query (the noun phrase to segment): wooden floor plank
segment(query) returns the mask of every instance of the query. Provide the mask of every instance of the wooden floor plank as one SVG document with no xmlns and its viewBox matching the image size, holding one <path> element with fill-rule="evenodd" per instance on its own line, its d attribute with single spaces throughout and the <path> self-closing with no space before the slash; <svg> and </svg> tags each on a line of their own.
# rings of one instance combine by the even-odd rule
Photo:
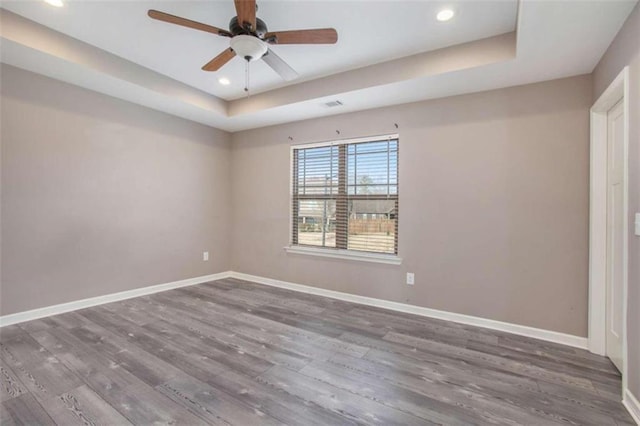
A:
<svg viewBox="0 0 640 426">
<path fill-rule="evenodd" d="M 5 342 L 17 336 L 25 333 L 25 331 L 17 324 L 12 325 L 0 327 L 0 341 Z"/>
<path fill-rule="evenodd" d="M 256 378 L 252 378 L 234 371 L 228 371 L 216 376 L 214 380 L 207 383 L 212 386 L 234 396 L 245 404 L 262 411 L 276 419 L 290 425 L 356 425 L 357 423 L 339 414 L 325 409 L 317 404 L 308 401 L 304 401 L 297 397 L 286 393 L 276 393 L 270 386 L 266 385 Z"/>
<path fill-rule="evenodd" d="M 162 336 L 191 353 L 194 353 L 212 360 L 225 368 L 246 372 L 251 375 L 255 376 L 267 370 L 274 364 L 258 355 L 248 351 L 237 348 L 227 343 L 214 338 L 181 329 L 163 321 L 152 324 L 148 324 L 145 328 L 151 334 L 157 337 Z"/>
<path fill-rule="evenodd" d="M 270 416 L 260 409 L 257 409 L 243 403 L 227 393 L 200 381 L 193 377 L 185 375 L 173 379 L 166 383 L 161 384 L 156 388 L 162 393 L 191 411 L 206 421 L 210 421 L 215 424 L 246 425 L 277 425 L 283 423 Z"/>
<path fill-rule="evenodd" d="M 473 329 L 461 324 L 437 320 L 433 320 L 426 323 L 420 318 L 412 317 L 405 315 L 398 315 L 394 312 L 384 311 L 367 307 L 363 307 L 350 310 L 342 316 L 358 318 L 365 321 L 372 327 L 386 330 L 387 332 L 392 331 L 417 337 L 425 337 L 436 338 L 441 341 L 452 343 L 472 341 L 476 341 L 491 344 L 497 344 L 499 338 L 490 330 L 483 330 Z"/>
<path fill-rule="evenodd" d="M 594 389 L 593 385 L 589 378 L 564 372 L 553 371 L 525 362 L 515 361 L 508 358 L 456 346 L 444 345 L 440 342 L 394 333 L 389 333 L 383 338 L 385 340 L 419 349 L 423 352 L 416 352 L 416 359 L 428 358 L 431 353 L 460 360 L 480 366 L 484 366 L 498 370 L 512 372 L 537 380 L 544 380 L 553 383 L 567 384 L 584 389 Z"/>
<path fill-rule="evenodd" d="M 63 364 L 50 352 L 43 347 L 30 335 L 26 334 L 13 338 L 7 343 L 3 344 L 2 359 L 11 369 L 20 382 L 37 400 L 41 402 L 74 388 L 82 385 L 82 380 Z"/>
<path fill-rule="evenodd" d="M 314 403 L 359 423 L 389 425 L 410 425 L 441 424 L 438 419 L 426 420 L 393 408 L 372 400 L 290 370 L 278 366 L 274 367 L 256 379 L 260 382 L 271 387 L 275 390 L 295 396 L 308 403 Z"/>
<path fill-rule="evenodd" d="M 195 352 L 177 345 L 169 339 L 167 339 L 162 336 L 155 336 L 149 333 L 146 329 L 131 323 L 127 326 L 121 322 L 117 328 L 127 341 L 128 347 L 137 347 L 147 352 L 149 357 L 156 357 L 171 366 L 196 377 L 206 377 L 210 375 L 214 375 L 226 369 L 225 365 L 206 356 L 207 350 L 204 346 Z M 92 318 L 107 327 L 112 323 L 103 321 L 105 318 L 96 311 Z M 136 374 L 135 370 L 132 374 Z"/>
<path fill-rule="evenodd" d="M 327 363 L 341 367 L 343 376 L 345 371 L 356 371 L 359 375 L 377 377 L 401 387 L 423 394 L 436 400 L 442 398 L 460 405 L 460 410 L 469 410 L 483 417 L 486 422 L 493 423 L 497 421 L 493 416 L 513 421 L 517 424 L 534 424 L 539 421 L 548 424 L 583 424 L 580 415 L 589 400 L 588 395 L 583 395 L 583 404 L 560 403 L 548 394 L 541 393 L 538 389 L 537 382 L 514 375 L 500 373 L 494 374 L 488 369 L 477 373 L 472 370 L 460 370 L 441 364 L 431 364 L 417 365 L 414 361 L 404 357 L 374 350 L 363 359 L 356 359 L 348 357 L 335 357 Z M 594 410 L 589 412 L 589 418 L 596 424 L 604 425 L 612 423 L 608 414 Z"/>
<path fill-rule="evenodd" d="M 86 385 L 84 385 L 64 393 L 43 403 L 43 406 L 56 423 L 60 425 L 131 425 L 131 423 L 124 417 L 111 405 L 102 399 Z"/>
<path fill-rule="evenodd" d="M 0 403 L 0 425 L 4 426 L 23 425 L 55 425 L 56 423 L 36 400 L 31 394 L 27 393 Z"/>
<path fill-rule="evenodd" d="M 26 387 L 20 381 L 17 376 L 5 362 L 0 359 L 0 402 L 19 396 L 28 392 Z"/>
<path fill-rule="evenodd" d="M 186 424 L 256 425 L 260 424 L 317 425 L 395 424 L 498 425 L 631 425 L 633 421 L 620 402 L 621 377 L 610 361 L 579 349 L 495 331 L 270 287 L 237 279 L 226 279 L 89 308 L 0 329 L 1 424 Z"/>
<path fill-rule="evenodd" d="M 224 306 L 208 300 L 203 300 L 198 304 L 188 305 L 184 302 L 168 296 L 155 295 L 154 299 L 163 301 L 168 306 L 175 308 L 173 312 L 184 318 L 189 318 L 202 323 L 222 328 L 247 338 L 269 345 L 273 345 L 308 358 L 320 357 L 327 359 L 337 353 L 343 353 L 355 356 L 362 356 L 368 348 L 349 343 L 268 319 L 246 312 L 240 313 L 233 311 L 227 313 Z M 163 312 L 163 316 L 168 315 Z"/>
<path fill-rule="evenodd" d="M 283 347 L 273 345 L 269 345 L 235 332 L 222 329 L 215 326 L 186 318 L 184 318 L 180 321 L 173 321 L 171 317 L 158 320 L 153 326 L 158 326 L 164 329 L 172 330 L 176 333 L 181 333 L 188 335 L 202 343 L 203 342 L 212 341 L 216 342 L 214 346 L 223 346 L 234 350 L 239 354 L 250 354 L 266 362 L 265 366 L 269 367 L 274 364 L 279 364 L 297 370 L 311 362 L 312 358 L 304 356 L 288 350 Z M 152 324 L 146 327 L 151 328 Z"/>
<path fill-rule="evenodd" d="M 299 372 L 302 374 L 352 393 L 426 420 L 430 420 L 449 425 L 461 425 L 491 420 L 496 424 L 507 424 L 499 418 L 491 418 L 489 412 L 483 413 L 472 410 L 467 401 L 462 398 L 454 399 L 450 398 L 451 391 L 447 389 L 447 393 L 442 392 L 443 388 L 440 389 L 439 395 L 434 394 L 429 396 L 395 384 L 372 375 L 368 375 L 331 364 L 323 361 L 319 361 L 305 367 Z"/>
</svg>

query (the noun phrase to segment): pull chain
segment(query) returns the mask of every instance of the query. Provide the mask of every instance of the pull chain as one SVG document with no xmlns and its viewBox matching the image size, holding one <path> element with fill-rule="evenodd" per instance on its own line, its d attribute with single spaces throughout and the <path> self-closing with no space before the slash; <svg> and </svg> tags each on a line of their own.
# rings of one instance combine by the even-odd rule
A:
<svg viewBox="0 0 640 426">
<path fill-rule="evenodd" d="M 245 86 L 244 90 L 246 93 L 248 98 L 250 96 L 249 92 L 250 80 L 250 61 L 248 60 L 246 61 L 245 74 Z"/>
</svg>

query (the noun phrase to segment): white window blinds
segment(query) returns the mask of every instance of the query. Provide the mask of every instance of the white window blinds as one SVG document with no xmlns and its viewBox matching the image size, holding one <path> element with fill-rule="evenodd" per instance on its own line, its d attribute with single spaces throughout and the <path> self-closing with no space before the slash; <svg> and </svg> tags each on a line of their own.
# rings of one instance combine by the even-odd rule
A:
<svg viewBox="0 0 640 426">
<path fill-rule="evenodd" d="M 398 244 L 398 135 L 353 141 L 344 141 L 293 147 L 292 188 L 292 245 L 344 249 L 378 253 L 397 254 Z"/>
</svg>

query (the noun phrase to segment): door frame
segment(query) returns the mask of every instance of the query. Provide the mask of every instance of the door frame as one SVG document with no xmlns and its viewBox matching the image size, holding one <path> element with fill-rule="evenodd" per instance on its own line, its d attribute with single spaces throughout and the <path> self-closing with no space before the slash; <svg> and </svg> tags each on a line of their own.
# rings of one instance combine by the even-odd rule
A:
<svg viewBox="0 0 640 426">
<path fill-rule="evenodd" d="M 629 67 L 627 66 L 618 75 L 593 105 L 590 111 L 591 132 L 590 137 L 590 198 L 589 251 L 589 308 L 588 331 L 588 347 L 591 352 L 604 356 L 606 352 L 606 280 L 607 248 L 607 173 L 608 169 L 607 156 L 607 112 L 622 99 L 624 116 L 623 123 L 623 212 L 624 216 L 623 227 L 623 252 L 622 256 L 623 270 L 623 295 L 622 354 L 623 358 L 622 385 L 622 393 L 627 387 L 628 356 L 627 349 L 627 320 L 629 213 L 628 205 L 629 183 L 628 175 L 629 121 Z"/>
</svg>

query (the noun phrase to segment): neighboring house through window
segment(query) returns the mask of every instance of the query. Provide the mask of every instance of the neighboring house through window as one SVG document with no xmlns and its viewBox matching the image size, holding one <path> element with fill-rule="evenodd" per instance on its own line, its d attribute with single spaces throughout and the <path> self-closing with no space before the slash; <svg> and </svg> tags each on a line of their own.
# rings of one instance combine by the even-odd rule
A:
<svg viewBox="0 0 640 426">
<path fill-rule="evenodd" d="M 295 146 L 292 149 L 292 246 L 307 246 L 390 254 L 398 254 L 398 135 Z"/>
</svg>

